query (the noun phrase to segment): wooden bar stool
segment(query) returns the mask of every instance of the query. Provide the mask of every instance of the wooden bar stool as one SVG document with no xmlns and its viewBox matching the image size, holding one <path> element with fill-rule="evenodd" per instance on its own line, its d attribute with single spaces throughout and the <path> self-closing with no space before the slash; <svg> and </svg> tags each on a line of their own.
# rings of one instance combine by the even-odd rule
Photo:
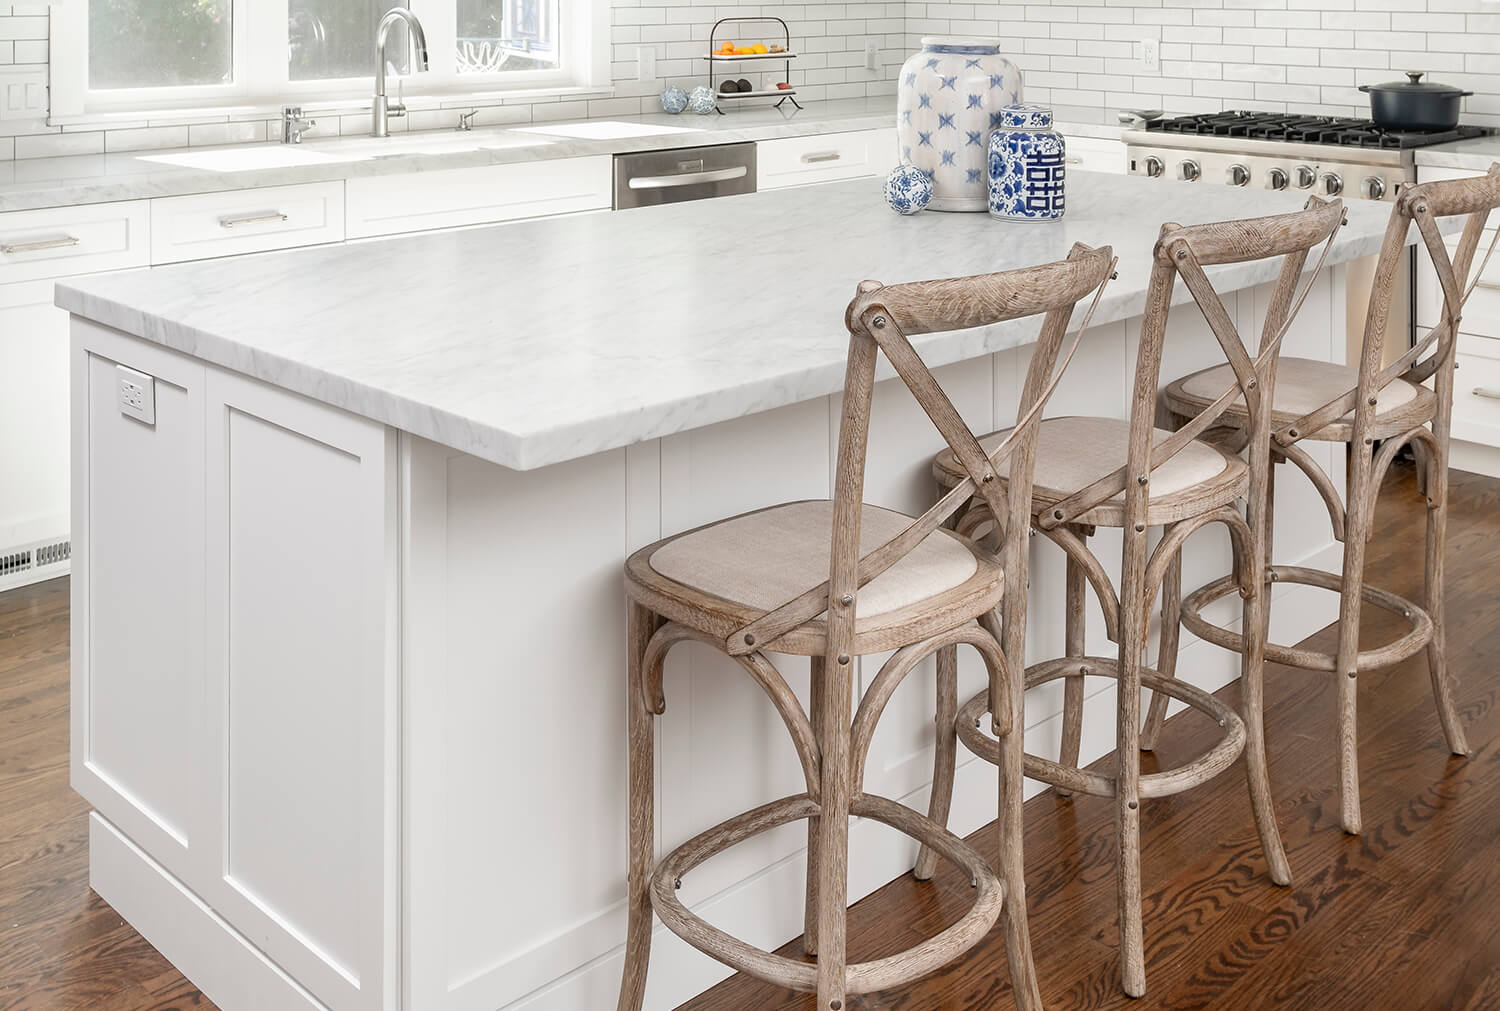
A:
<svg viewBox="0 0 1500 1011">
<path fill-rule="evenodd" d="M 1267 439 L 1274 463 L 1291 461 L 1313 481 L 1328 509 L 1335 537 L 1344 543 L 1342 575 L 1299 567 L 1268 565 L 1268 579 L 1322 587 L 1340 593 L 1339 644 L 1334 654 L 1267 643 L 1265 656 L 1275 663 L 1336 674 L 1342 825 L 1347 833 L 1361 829 L 1357 763 L 1356 687 L 1359 674 L 1395 664 L 1425 649 L 1439 718 L 1450 750 L 1460 756 L 1469 750 L 1451 694 L 1445 647 L 1443 573 L 1447 515 L 1447 467 L 1455 375 L 1456 337 L 1463 305 L 1475 284 L 1464 288 L 1489 212 L 1500 205 L 1499 163 L 1486 176 L 1405 187 L 1396 199 L 1377 266 L 1358 368 L 1290 358 L 1283 362 L 1269 434 L 1248 425 L 1244 404 L 1233 404 L 1221 418 L 1254 446 Z M 1397 453 L 1408 444 L 1417 455 L 1427 502 L 1425 592 L 1423 606 L 1363 583 L 1365 552 L 1383 477 Z M 1438 326 L 1392 364 L 1382 367 L 1390 305 L 1397 284 L 1405 283 L 1404 242 L 1414 221 L 1434 264 L 1443 294 L 1443 315 Z M 1169 385 L 1165 397 L 1169 410 L 1192 425 L 1205 411 L 1226 373 L 1220 368 L 1197 373 Z M 1182 603 L 1182 623 L 1201 637 L 1234 651 L 1243 648 L 1241 635 L 1206 622 L 1200 609 L 1234 588 L 1221 579 L 1190 594 Z M 1393 612 L 1410 621 L 1411 630 L 1393 642 L 1374 649 L 1359 649 L 1360 609 L 1365 603 Z M 1343 505 L 1333 482 L 1300 444 L 1311 441 L 1345 443 L 1349 464 Z M 1439 218 L 1468 216 L 1452 260 L 1437 224 Z"/>
<path fill-rule="evenodd" d="M 1013 986 L 1021 1009 L 1040 1008 L 1026 925 L 1020 825 L 1021 805 L 1020 680 L 1007 672 L 995 608 L 1025 571 L 1008 572 L 994 555 L 943 525 L 976 491 L 996 514 L 1007 517 L 1023 558 L 1033 442 L 1074 305 L 1092 291 L 1095 305 L 1113 265 L 1111 250 L 1075 246 L 1067 260 L 1000 274 L 887 286 L 864 281 L 846 313 L 850 342 L 833 499 L 766 508 L 659 541 L 633 554 L 626 562 L 630 797 L 628 935 L 619 1009 L 639 1009 L 644 995 L 653 913 L 688 943 L 737 970 L 793 989 L 816 992 L 822 1011 L 841 1011 L 849 995 L 885 989 L 920 977 L 959 956 L 983 938 L 1004 911 Z M 665 711 L 661 665 L 672 645 L 689 640 L 711 644 L 736 660 L 767 695 L 788 729 L 806 778 L 806 792 L 770 802 L 709 829 L 653 863 L 653 716 Z M 863 792 L 863 765 L 877 721 L 896 687 L 927 655 L 963 644 L 976 648 L 988 670 L 1000 751 L 1007 769 L 1000 786 L 1002 837 L 998 877 L 985 858 L 940 825 L 893 801 Z M 953 925 L 906 951 L 868 962 L 848 964 L 846 946 L 848 827 L 850 816 L 872 818 L 915 838 L 963 868 L 977 885 L 973 907 Z M 684 906 L 675 893 L 682 877 L 711 856 L 758 833 L 801 818 L 810 820 L 806 944 L 816 963 L 775 956 L 714 928 Z M 986 325 L 1044 315 L 1015 435 L 986 455 L 908 341 L 910 336 Z M 952 493 L 917 519 L 862 503 L 863 481 L 877 353 L 883 351 L 963 464 L 965 474 Z M 768 651 L 812 657 L 812 703 L 807 713 L 769 659 Z M 853 657 L 894 650 L 852 713 Z M 1017 476 L 1007 499 L 1000 493 L 994 469 L 1007 463 Z"/>
<path fill-rule="evenodd" d="M 1344 214 L 1341 204 L 1312 198 L 1301 213 L 1192 226 L 1165 224 L 1155 248 L 1129 419 L 1061 417 L 1042 422 L 1037 441 L 1032 516 L 1034 528 L 1064 550 L 1068 560 L 1065 656 L 1024 667 L 1026 688 L 1065 678 L 1065 708 L 1061 762 L 1025 754 L 1024 774 L 1065 790 L 1115 798 L 1120 849 L 1117 869 L 1123 990 L 1134 997 L 1145 994 L 1139 843 L 1141 800 L 1178 793 L 1218 775 L 1244 752 L 1255 819 L 1273 880 L 1286 884 L 1290 874 L 1274 816 L 1266 771 L 1261 710 L 1261 637 L 1249 636 L 1242 654 L 1242 713 L 1206 692 L 1143 665 L 1152 602 L 1159 590 L 1170 603 L 1179 592 L 1181 547 L 1193 532 L 1217 522 L 1228 528 L 1236 557 L 1232 582 L 1242 593 L 1245 628 L 1264 628 L 1262 578 L 1269 442 L 1243 460 L 1198 439 L 1239 395 L 1249 401 L 1252 424 L 1270 436 L 1270 410 L 1265 392 L 1274 388 L 1280 344 L 1313 283 L 1296 296 L 1297 283 L 1309 253 L 1322 242 L 1325 259 Z M 1173 434 L 1153 427 L 1169 306 L 1177 277 L 1182 277 L 1231 365 L 1210 410 Z M 1143 775 L 1140 770 L 1141 686 L 1203 712 L 1225 729 L 1224 738 L 1204 754 L 1179 768 Z M 1283 263 L 1254 359 L 1205 273 L 1205 266 L 1282 257 Z M 1077 769 L 1084 676 L 1099 675 L 1118 679 L 1116 770 L 1113 775 Z M 979 720 L 991 701 L 980 694 L 955 711 L 944 701 L 956 694 L 939 684 L 939 726 L 956 725 L 956 735 L 975 754 L 993 763 L 1000 757 L 996 740 L 982 733 Z M 1092 585 L 1104 611 L 1109 637 L 1120 646 L 1116 657 L 1084 656 L 1084 584 Z M 1125 531 L 1118 593 L 1103 563 L 1091 552 L 1087 540 L 1098 525 Z M 1020 591 L 1006 598 L 1002 608 L 1007 633 L 1021 629 L 1005 659 L 1015 669 L 1022 667 L 1026 598 Z M 974 534 L 993 521 L 989 503 L 974 498 L 957 529 Z M 934 472 L 943 487 L 956 487 L 963 471 L 950 451 L 934 460 Z M 1163 616 L 1164 656 L 1174 660 L 1176 626 L 1169 603 Z M 930 817 L 944 823 L 952 788 L 935 789 Z M 940 753 L 936 770 L 951 779 L 953 760 Z M 1155 551 L 1148 549 L 1148 528 L 1165 528 Z M 1001 431 L 980 441 L 987 448 L 1010 437 Z M 919 855 L 919 873 L 931 867 L 932 856 Z M 1241 497 L 1249 502 L 1245 516 L 1234 505 Z"/>
</svg>

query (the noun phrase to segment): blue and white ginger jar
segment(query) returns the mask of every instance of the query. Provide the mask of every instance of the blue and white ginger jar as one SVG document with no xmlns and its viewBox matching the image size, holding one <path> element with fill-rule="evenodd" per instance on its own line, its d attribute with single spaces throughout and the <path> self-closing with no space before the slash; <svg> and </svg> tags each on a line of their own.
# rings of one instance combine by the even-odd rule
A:
<svg viewBox="0 0 1500 1011">
<path fill-rule="evenodd" d="M 1000 54 L 999 42 L 973 38 L 923 37 L 922 50 L 905 61 L 898 79 L 897 133 L 902 161 L 931 174 L 935 192 L 929 207 L 934 210 L 983 212 L 988 207 L 987 155 L 990 133 L 1001 125 L 1001 110 L 1022 100 L 1023 83 L 1020 68 Z"/>
<path fill-rule="evenodd" d="M 903 165 L 895 168 L 888 174 L 884 187 L 884 196 L 887 203 L 892 209 L 903 215 L 915 214 L 928 206 L 933 195 L 933 183 L 931 177 L 924 171 L 913 166 Z"/>
<path fill-rule="evenodd" d="M 1066 151 L 1064 138 L 1053 129 L 1053 112 L 1045 106 L 1015 104 L 1001 111 L 1001 126 L 991 135 L 988 158 L 989 211 L 992 216 L 1009 220 L 1044 221 L 1061 219 L 1065 212 L 1065 185 Z"/>
</svg>

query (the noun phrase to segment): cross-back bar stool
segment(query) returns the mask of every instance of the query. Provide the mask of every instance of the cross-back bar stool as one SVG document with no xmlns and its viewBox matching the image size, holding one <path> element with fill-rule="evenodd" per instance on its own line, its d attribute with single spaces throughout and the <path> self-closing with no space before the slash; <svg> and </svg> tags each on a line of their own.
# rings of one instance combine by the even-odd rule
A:
<svg viewBox="0 0 1500 1011">
<path fill-rule="evenodd" d="M 1242 594 L 1245 628 L 1264 628 L 1263 549 L 1269 464 L 1270 401 L 1282 341 L 1313 283 L 1296 292 L 1309 252 L 1323 244 L 1321 267 L 1343 218 L 1342 204 L 1311 198 L 1303 211 L 1264 218 L 1189 226 L 1166 223 L 1155 246 L 1129 419 L 1070 417 L 1044 420 L 1038 433 L 1031 517 L 1035 530 L 1061 547 L 1067 556 L 1065 656 L 1025 666 L 1025 688 L 1065 679 L 1063 737 L 1059 762 L 1025 754 L 1024 774 L 1070 792 L 1115 798 L 1119 839 L 1117 874 L 1123 990 L 1134 997 L 1145 994 L 1140 865 L 1140 804 L 1144 799 L 1176 794 L 1220 774 L 1244 752 L 1254 815 L 1273 881 L 1286 884 L 1290 875 L 1274 816 L 1267 777 L 1261 710 L 1262 638 L 1250 635 L 1242 652 L 1243 712 L 1173 676 L 1174 670 L 1144 667 L 1151 604 L 1159 591 L 1164 595 L 1162 666 L 1176 662 L 1175 598 L 1180 592 L 1181 547 L 1191 534 L 1212 523 L 1227 526 L 1235 553 L 1232 581 Z M 1179 276 L 1197 303 L 1229 362 L 1229 371 L 1207 411 L 1174 433 L 1153 427 L 1169 305 Z M 1140 772 L 1141 687 L 1205 713 L 1225 729 L 1224 737 L 1205 753 L 1180 767 L 1148 774 Z M 1259 347 L 1253 358 L 1204 270 L 1215 264 L 1282 258 Z M 1116 770 L 1113 775 L 1078 768 L 1084 679 L 1091 674 L 1118 679 Z M 995 738 L 984 735 L 979 721 L 991 701 L 981 693 L 953 712 L 954 691 L 938 684 L 939 727 L 951 725 L 969 750 L 992 763 L 1000 759 Z M 1246 461 L 1199 439 L 1238 397 L 1248 402 L 1251 424 L 1267 441 Z M 1117 657 L 1084 656 L 1085 584 L 1092 586 L 1104 612 L 1109 638 L 1119 646 Z M 1087 541 L 1099 526 L 1122 528 L 1124 542 L 1119 591 Z M 940 753 L 936 773 L 949 782 L 934 788 L 930 817 L 946 821 L 954 761 Z M 957 528 L 975 534 L 993 522 L 989 503 L 975 498 Z M 953 453 L 944 451 L 933 462 L 939 485 L 952 489 L 963 474 Z M 1002 604 L 1006 629 L 1025 626 L 1026 594 L 1014 593 Z M 1024 666 L 1023 639 L 1015 638 L 1006 659 L 1015 669 Z M 1148 529 L 1165 528 L 1157 547 L 1149 550 Z M 980 441 L 987 448 L 1010 437 L 1004 430 Z M 917 873 L 930 871 L 934 855 L 922 852 Z M 939 664 L 940 677 L 955 667 L 951 660 Z M 1249 505 L 1244 516 L 1234 504 L 1243 497 Z"/>
<path fill-rule="evenodd" d="M 1004 560 L 1024 554 L 1033 443 L 1075 305 L 1092 291 L 1094 307 L 1113 268 L 1111 251 L 1078 246 L 1062 261 L 998 274 L 894 285 L 863 282 L 845 314 L 850 340 L 833 499 L 779 505 L 698 528 L 642 548 L 626 561 L 630 796 L 628 935 L 619 1009 L 639 1009 L 644 995 L 653 913 L 688 943 L 735 969 L 795 990 L 816 991 L 820 1011 L 840 1011 L 850 994 L 882 990 L 922 976 L 957 957 L 984 937 L 1003 912 L 1012 978 L 1019 1008 L 1040 1008 L 1026 922 L 1021 844 L 1020 680 L 1006 666 L 995 609 L 1016 579 L 995 555 L 944 525 L 976 493 L 1015 533 Z M 805 777 L 807 790 L 736 816 L 685 842 L 656 864 L 653 860 L 653 717 L 665 711 L 661 666 L 670 648 L 684 640 L 708 643 L 733 658 L 766 693 L 789 732 Z M 863 767 L 876 724 L 895 688 L 926 656 L 961 645 L 973 646 L 987 667 L 999 748 L 1008 770 L 999 787 L 1002 830 L 998 877 L 985 858 L 941 825 L 896 802 L 863 792 Z M 874 819 L 913 837 L 963 868 L 976 884 L 974 907 L 947 929 L 899 954 L 849 965 L 846 946 L 848 826 L 851 815 Z M 808 899 L 804 943 L 815 964 L 773 955 L 708 924 L 677 899 L 681 878 L 711 856 L 760 832 L 803 818 L 809 821 Z M 1006 442 L 984 452 L 907 338 L 1041 315 L 1036 356 L 1021 397 L 1021 423 Z M 863 484 L 876 361 L 882 351 L 963 464 L 964 474 L 951 494 L 917 519 L 863 503 Z M 766 654 L 774 652 L 812 657 L 811 712 L 805 710 Z M 895 649 L 852 711 L 853 658 Z M 1016 476 L 1006 497 L 992 478 L 1007 463 Z"/>
<path fill-rule="evenodd" d="M 1301 567 L 1269 565 L 1269 579 L 1325 588 L 1340 593 L 1338 647 L 1334 654 L 1267 643 L 1266 656 L 1275 663 L 1334 674 L 1338 687 L 1341 818 L 1345 832 L 1358 833 L 1361 827 L 1357 761 L 1356 688 L 1359 674 L 1392 665 L 1426 649 L 1437 712 L 1450 750 L 1460 756 L 1469 750 L 1452 698 L 1445 646 L 1443 579 L 1447 513 L 1447 467 L 1455 375 L 1456 338 L 1463 305 L 1475 284 L 1465 287 L 1489 212 L 1500 205 L 1500 167 L 1497 163 L 1486 176 L 1408 186 L 1397 196 L 1377 265 L 1358 367 L 1287 358 L 1275 394 L 1271 432 L 1247 426 L 1244 405 L 1235 403 L 1221 418 L 1254 447 L 1269 448 L 1275 464 L 1290 461 L 1311 479 L 1329 510 L 1334 536 L 1344 544 L 1342 575 Z M 1414 448 L 1427 501 L 1425 594 L 1422 606 L 1364 583 L 1366 542 L 1373 529 L 1375 503 L 1388 467 L 1406 444 Z M 1444 295 L 1440 324 L 1391 364 L 1383 367 L 1390 304 L 1397 284 L 1405 283 L 1403 249 L 1413 222 L 1432 260 Z M 1193 374 L 1168 386 L 1165 397 L 1169 411 L 1191 424 L 1206 411 L 1212 391 L 1222 385 L 1222 368 Z M 1244 648 L 1241 635 L 1205 621 L 1201 609 L 1233 588 L 1223 579 L 1191 592 L 1182 604 L 1182 623 L 1201 637 L 1232 650 Z M 1374 649 L 1359 649 L 1360 611 L 1366 603 L 1408 619 L 1411 629 L 1395 641 Z M 1343 504 L 1332 480 L 1301 445 L 1307 442 L 1344 443 L 1349 467 Z M 1451 260 L 1437 221 L 1450 216 L 1468 216 Z"/>
</svg>

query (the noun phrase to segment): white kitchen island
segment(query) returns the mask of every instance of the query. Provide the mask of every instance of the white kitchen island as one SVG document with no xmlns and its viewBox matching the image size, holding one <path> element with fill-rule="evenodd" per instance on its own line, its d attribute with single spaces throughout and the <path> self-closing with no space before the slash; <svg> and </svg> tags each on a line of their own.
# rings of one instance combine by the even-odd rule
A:
<svg viewBox="0 0 1500 1011">
<path fill-rule="evenodd" d="M 883 209 L 877 179 L 363 244 L 258 255 L 59 283 L 56 303 L 73 314 L 73 784 L 91 803 L 91 879 L 96 890 L 226 1011 L 489 1011 L 612 1008 L 625 933 L 624 557 L 659 537 L 775 501 L 829 496 L 846 343 L 841 314 L 861 278 L 895 281 L 998 270 L 1063 258 L 1073 241 L 1113 245 L 1121 265 L 1051 413 L 1124 414 L 1154 237 L 1164 218 L 1186 223 L 1295 210 L 1301 196 L 1080 173 L 1070 178 L 1069 216 L 1059 224 L 1001 224 L 979 214 L 896 216 Z M 775 714 L 733 664 L 694 644 L 671 654 L 659 737 L 659 846 L 664 850 L 733 813 L 799 789 L 800 769 Z M 794 824 L 737 847 L 685 880 L 683 898 L 713 922 L 768 948 L 800 933 L 804 831 Z M 1009 423 L 1032 330 L 1006 324 L 917 342 L 974 431 Z M 869 501 L 917 513 L 934 493 L 928 462 L 943 443 L 897 380 L 878 389 L 866 490 Z M 924 808 L 931 775 L 932 680 L 913 676 L 891 702 L 869 757 L 869 789 Z M 1290 354 L 1341 361 L 1346 338 L 1342 263 L 1377 250 L 1389 208 L 1355 200 L 1324 274 L 1287 341 Z M 1279 488 L 1277 562 L 1337 568 L 1338 550 L 1313 490 L 1294 478 Z M 661 931 L 654 946 L 648 1007 L 671 1008 L 726 972 Z M 915 843 L 863 821 L 851 831 L 851 895 L 860 896 L 909 869 Z M 1038 543 L 1033 578 L 1032 655 L 1054 655 L 1062 646 L 1060 557 Z M 1210 270 L 1244 333 L 1258 332 L 1274 264 Z M 1170 325 L 1164 380 L 1221 360 L 1197 308 L 1184 305 Z M 1304 587 L 1278 586 L 1278 641 L 1294 641 L 1332 620 L 1335 603 Z M 959 772 L 952 827 L 967 833 L 994 815 L 993 769 L 971 760 Z M 1178 673 L 1211 690 L 1235 676 L 1234 659 L 1186 636 Z M 1083 749 L 1090 760 L 1112 747 L 1112 683 L 1091 681 Z M 1028 748 L 1055 752 L 1061 691 L 1056 683 L 1028 698 Z M 1223 573 L 1229 552 L 1221 534 L 1202 534 L 1185 558 L 1188 587 Z M 154 423 L 121 413 L 119 365 L 150 377 Z M 807 690 L 806 660 L 783 667 L 799 693 Z M 1089 649 L 1111 652 L 1096 611 Z"/>
</svg>

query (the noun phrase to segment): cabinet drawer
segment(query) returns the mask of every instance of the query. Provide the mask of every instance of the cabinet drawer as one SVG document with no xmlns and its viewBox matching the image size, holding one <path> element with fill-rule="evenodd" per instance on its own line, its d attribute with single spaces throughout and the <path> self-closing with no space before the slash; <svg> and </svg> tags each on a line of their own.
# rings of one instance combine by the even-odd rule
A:
<svg viewBox="0 0 1500 1011">
<path fill-rule="evenodd" d="M 763 190 L 783 187 L 885 174 L 898 163 L 895 129 L 891 128 L 838 134 L 772 140 L 759 143 L 757 148 L 758 188 Z"/>
<path fill-rule="evenodd" d="M 1452 434 L 1454 438 L 1486 445 L 1500 447 L 1500 360 L 1460 352 L 1457 356 L 1459 367 L 1456 377 Z"/>
<path fill-rule="evenodd" d="M 145 266 L 149 256 L 149 201 L 129 201 L 0 213 L 0 284 Z"/>
<path fill-rule="evenodd" d="M 1500 245 L 1491 257 L 1464 309 L 1460 327 L 1463 332 L 1500 339 Z M 1431 259 L 1424 246 L 1419 243 L 1415 248 L 1417 300 L 1416 313 L 1420 337 L 1440 320 L 1442 309 L 1442 294 Z M 1485 229 L 1475 254 L 1475 265 L 1483 261 L 1492 241 L 1496 239 L 1496 229 Z M 1459 235 L 1444 237 L 1450 260 L 1456 255 Z"/>
<path fill-rule="evenodd" d="M 348 237 L 358 238 L 455 227 L 610 208 L 612 199 L 612 160 L 608 155 L 580 158 L 435 171 L 412 175 L 364 177 L 347 181 Z"/>
<path fill-rule="evenodd" d="M 1122 142 L 1103 138 L 1065 136 L 1067 166 L 1081 170 L 1125 174 L 1127 169 L 1125 147 Z"/>
<path fill-rule="evenodd" d="M 344 237 L 344 183 L 335 181 L 156 199 L 151 202 L 153 265 L 341 241 Z"/>
</svg>

